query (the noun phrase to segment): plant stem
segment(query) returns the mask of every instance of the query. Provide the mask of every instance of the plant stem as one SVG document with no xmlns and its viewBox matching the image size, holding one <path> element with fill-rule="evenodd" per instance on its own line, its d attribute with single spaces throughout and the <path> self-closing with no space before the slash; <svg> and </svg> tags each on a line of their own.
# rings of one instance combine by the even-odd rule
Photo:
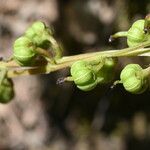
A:
<svg viewBox="0 0 150 150">
<path fill-rule="evenodd" d="M 13 60 L 9 61 L 8 62 L 6 61 L 0 61 L 0 68 L 6 67 L 9 68 L 15 68 L 20 66 Z"/>
<path fill-rule="evenodd" d="M 150 52 L 150 48 L 142 48 L 140 49 L 139 49 L 129 52 L 126 53 L 126 56 L 133 56 L 134 54 L 134 56 L 138 55 L 139 56 L 144 56 L 140 54 L 146 54 Z M 124 54 L 122 55 L 123 56 L 124 56 Z M 120 55 L 120 56 L 121 56 L 121 55 Z"/>
<path fill-rule="evenodd" d="M 109 41 L 110 42 L 112 42 L 114 39 L 122 37 L 127 37 L 128 33 L 127 31 L 121 31 L 119 32 L 118 32 L 110 36 Z"/>
<path fill-rule="evenodd" d="M 145 41 L 147 42 L 144 42 L 136 46 L 122 49 L 120 50 L 113 50 L 103 51 L 90 53 L 82 54 L 71 56 L 64 57 L 58 60 L 57 59 L 57 64 L 60 64 L 66 62 L 64 63 L 71 61 L 76 61 L 81 59 L 85 59 L 89 57 L 95 57 L 99 55 L 99 56 L 108 57 L 114 57 L 127 56 L 128 51 L 129 52 L 133 52 L 134 50 L 149 46 L 150 45 L 150 41 Z M 141 52 L 144 50 L 139 50 L 140 55 L 141 54 L 145 53 L 146 52 Z M 136 56 L 138 55 L 134 55 L 132 56 Z"/>
<path fill-rule="evenodd" d="M 88 61 L 94 60 L 94 55 L 91 55 L 91 58 L 90 56 L 86 57 L 78 57 L 78 59 L 75 59 L 71 61 L 66 61 L 66 60 L 63 62 L 59 64 L 52 64 L 48 63 L 47 65 L 43 66 L 39 66 L 38 68 L 34 68 L 28 69 L 25 68 L 22 70 L 17 69 L 13 70 L 9 70 L 7 76 L 11 78 L 14 77 L 20 76 L 23 75 L 27 75 L 42 74 L 48 74 L 48 73 L 56 71 L 70 66 L 76 61 L 82 59 L 84 59 Z M 135 51 L 136 53 L 136 55 L 133 52 L 132 55 L 130 54 L 132 53 L 127 53 L 122 56 L 137 56 L 138 56 L 137 53 L 137 51 Z M 107 57 L 111 57 L 113 56 L 109 56 L 105 55 Z M 150 48 L 149 51 L 150 53 Z M 99 55 L 101 56 L 100 53 Z M 69 56 L 68 58 L 70 59 Z M 141 54 L 141 51 L 140 52 Z M 115 55 L 114 56 L 115 58 Z M 117 58 L 117 55 L 116 56 Z"/>
<path fill-rule="evenodd" d="M 140 56 L 144 54 L 149 54 L 150 52 L 150 48 L 143 48 L 149 46 L 150 46 L 150 41 L 146 41 L 148 42 L 143 42 L 143 43 L 137 46 L 123 49 L 119 50 L 112 50 L 96 52 L 89 53 L 76 55 L 72 56 L 66 56 L 61 58 L 56 61 L 56 64 L 53 64 L 49 62 L 45 65 L 38 66 L 32 67 L 20 67 L 13 61 L 7 63 L 7 62 L 0 61 L 0 67 L 7 67 L 8 69 L 8 71 L 7 76 L 11 78 L 23 75 L 43 74 L 45 74 L 71 66 L 74 62 L 80 60 L 84 60 L 88 61 L 95 60 L 95 58 L 100 57 L 115 57 L 132 56 Z"/>
<path fill-rule="evenodd" d="M 44 49 L 38 47 L 38 48 L 35 49 L 36 52 L 41 55 L 47 58 L 47 59 L 50 63 L 54 64 L 55 62 L 51 53 L 48 51 Z"/>
<path fill-rule="evenodd" d="M 7 73 L 6 69 L 5 68 L 1 70 L 0 71 L 0 85 L 1 85 Z"/>
<path fill-rule="evenodd" d="M 150 52 L 145 53 L 139 55 L 141 56 L 147 56 L 148 57 L 149 56 L 150 58 Z"/>
<path fill-rule="evenodd" d="M 143 72 L 145 76 L 146 77 L 150 76 L 150 67 L 145 68 L 147 69 L 143 69 Z"/>
<path fill-rule="evenodd" d="M 60 46 L 57 42 L 53 37 L 49 37 L 49 40 L 51 44 L 52 48 L 53 51 L 54 49 L 55 57 L 54 57 L 56 60 L 61 58 L 62 56 L 62 50 Z"/>
</svg>

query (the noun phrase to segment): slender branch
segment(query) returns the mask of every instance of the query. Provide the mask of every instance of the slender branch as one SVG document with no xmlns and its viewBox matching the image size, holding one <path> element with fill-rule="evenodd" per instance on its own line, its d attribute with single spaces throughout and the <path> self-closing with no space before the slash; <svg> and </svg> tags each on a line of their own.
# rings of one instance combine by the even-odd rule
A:
<svg viewBox="0 0 150 150">
<path fill-rule="evenodd" d="M 82 58 L 80 54 L 80 57 L 76 57 L 79 59 L 73 59 L 72 61 L 67 61 L 66 59 L 59 64 L 60 63 L 56 64 L 52 64 L 48 63 L 47 65 L 43 66 L 39 66 L 38 68 L 34 68 L 28 69 L 24 68 L 24 70 L 20 70 L 19 68 L 14 70 L 9 70 L 7 76 L 13 78 L 11 77 L 15 77 L 23 75 L 27 75 L 42 74 L 47 74 L 51 72 L 57 71 L 58 70 L 63 69 L 67 67 L 70 67 L 75 61 L 79 60 L 83 59 L 81 60 L 86 60 L 88 61 L 93 60 L 95 59 L 95 55 L 92 54 L 90 58 L 90 56 L 86 57 L 85 56 L 84 54 Z M 131 53 L 132 52 L 128 52 L 122 56 L 140 56 L 141 54 L 138 55 L 138 51 L 140 53 L 142 53 L 141 50 L 142 50 L 144 54 L 144 51 L 148 52 L 146 51 L 150 52 L 150 49 L 145 49 L 147 50 L 142 49 L 140 50 L 135 50 L 135 51 Z M 112 57 L 111 55 L 103 55 L 104 53 L 102 52 L 102 56 L 99 51 L 99 56 L 101 56 Z M 118 57 L 117 53 L 116 55 L 113 55 L 113 57 L 117 57 Z M 71 56 L 67 58 L 71 59 L 69 58 L 73 56 Z M 97 54 L 96 56 L 98 56 Z"/>
<path fill-rule="evenodd" d="M 0 68 L 6 67 L 9 68 L 14 68 L 12 67 L 16 68 L 14 67 L 19 67 L 19 63 L 18 65 L 14 60 L 9 60 L 11 61 L 0 61 Z"/>
<path fill-rule="evenodd" d="M 47 59 L 50 63 L 54 64 L 55 62 L 51 53 L 49 53 L 51 52 L 44 49 L 38 47 L 38 48 L 35 49 L 36 53 L 37 51 L 39 55 L 40 54 L 47 58 Z"/>
<path fill-rule="evenodd" d="M 11 78 L 23 75 L 43 74 L 45 74 L 71 66 L 75 61 L 81 60 L 85 60 L 90 61 L 96 59 L 94 58 L 98 56 L 107 57 L 114 57 L 133 56 L 143 56 L 144 53 L 146 56 L 150 56 L 150 48 L 143 48 L 149 46 L 150 46 L 150 41 L 146 41 L 148 42 L 144 42 L 137 46 L 123 49 L 119 50 L 112 50 L 96 52 L 89 53 L 76 55 L 72 56 L 66 56 L 61 58 L 56 61 L 56 64 L 49 62 L 45 65 L 41 64 L 41 66 L 27 67 L 21 67 L 17 65 L 14 61 L 4 62 L 5 61 L 0 61 L 0 67 L 7 67 L 8 71 L 7 76 Z"/>
<path fill-rule="evenodd" d="M 150 75 L 150 65 L 149 67 L 143 70 L 143 72 L 145 76 L 146 77 Z"/>
<path fill-rule="evenodd" d="M 140 56 L 145 56 L 150 57 L 150 52 L 146 52 L 148 53 L 140 54 Z"/>
<path fill-rule="evenodd" d="M 149 53 L 150 55 L 150 48 L 142 48 L 140 49 L 139 49 L 129 52 L 126 53 L 126 56 L 134 56 L 132 55 L 137 56 L 135 55 L 140 56 L 144 56 L 145 53 L 145 56 L 150 56 L 148 54 Z M 124 56 L 123 54 L 122 56 Z M 147 54 L 147 55 L 146 55 L 146 54 Z"/>
<path fill-rule="evenodd" d="M 144 42 L 136 46 L 122 49 L 118 50 L 120 49 L 116 50 L 111 50 L 96 52 L 89 53 L 76 55 L 72 56 L 67 56 L 57 60 L 57 64 L 58 64 L 71 61 L 77 61 L 77 60 L 86 58 L 94 56 L 92 57 L 94 57 L 98 55 L 100 55 L 106 57 L 117 57 L 124 56 L 127 52 L 131 52 L 135 50 L 149 46 L 150 46 L 150 41 L 145 41 L 147 42 Z M 142 55 L 142 52 L 141 53 Z"/>
</svg>

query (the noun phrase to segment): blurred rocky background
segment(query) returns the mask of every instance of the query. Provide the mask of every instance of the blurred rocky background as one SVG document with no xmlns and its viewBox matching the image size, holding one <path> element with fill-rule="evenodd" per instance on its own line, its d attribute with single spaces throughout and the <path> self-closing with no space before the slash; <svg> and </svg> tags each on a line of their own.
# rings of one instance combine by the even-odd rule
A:
<svg viewBox="0 0 150 150">
<path fill-rule="evenodd" d="M 14 78 L 14 83 L 16 95 L 13 101 L 6 105 L 0 104 L 0 150 L 150 150 L 150 95 L 149 91 L 139 95 L 132 95 L 126 92 L 121 85 L 120 85 L 111 90 L 110 87 L 112 84 L 100 86 L 90 92 L 85 92 L 79 91 L 72 83 L 65 83 L 61 85 L 55 85 L 58 78 L 68 76 L 68 70 L 67 69 L 46 75 L 29 76 Z M 117 31 L 123 30 L 127 30 L 134 21 L 140 18 L 144 18 L 147 13 L 150 12 L 150 0 L 0 0 L 0 56 L 6 58 L 12 55 L 12 45 L 15 39 L 21 35 L 31 23 L 37 20 L 43 21 L 48 25 L 54 27 L 56 39 L 61 43 L 64 49 L 64 55 L 70 55 L 88 52 L 127 47 L 125 39 L 117 40 L 110 44 L 108 41 L 109 36 Z M 121 58 L 115 78 L 119 78 L 119 72 L 124 65 L 131 62 L 136 62 L 146 67 L 150 62 L 149 58 Z"/>
</svg>

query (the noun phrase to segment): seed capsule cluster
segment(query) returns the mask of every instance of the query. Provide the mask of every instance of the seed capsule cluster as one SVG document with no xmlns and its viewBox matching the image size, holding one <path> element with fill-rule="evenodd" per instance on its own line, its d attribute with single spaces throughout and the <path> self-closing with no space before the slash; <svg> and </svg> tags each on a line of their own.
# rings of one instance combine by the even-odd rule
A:
<svg viewBox="0 0 150 150">
<path fill-rule="evenodd" d="M 149 82 L 150 68 L 142 69 L 142 67 L 140 65 L 136 64 L 129 64 L 121 71 L 120 78 L 120 83 L 122 83 L 125 89 L 126 90 L 131 93 L 136 94 L 140 94 L 147 90 L 148 88 Z M 111 41 L 116 38 L 123 37 L 127 37 L 127 43 L 129 47 L 133 47 L 138 45 L 143 42 L 150 41 L 150 14 L 146 16 L 145 19 L 141 19 L 134 22 L 131 27 L 128 31 L 124 31 L 118 32 L 111 36 L 109 40 Z"/>
<path fill-rule="evenodd" d="M 25 35 L 27 37 L 32 40 L 33 43 L 38 46 L 43 48 L 44 47 L 48 46 L 50 44 L 49 40 L 50 36 L 54 35 L 53 34 L 52 29 L 51 31 L 48 27 L 47 28 L 43 22 L 38 21 L 38 22 L 33 23 L 33 25 L 26 30 Z"/>
<path fill-rule="evenodd" d="M 112 58 L 101 58 L 99 61 L 99 63 L 93 63 L 93 61 L 89 62 L 82 60 L 76 62 L 71 66 L 71 70 L 70 70 L 72 78 L 74 82 L 77 86 L 80 89 L 84 91 L 89 91 L 93 89 L 98 85 L 96 84 L 101 84 L 110 82 L 113 76 L 112 75 L 116 63 L 116 59 Z"/>
<path fill-rule="evenodd" d="M 51 28 L 46 27 L 44 23 L 38 21 L 34 23 L 28 28 L 23 36 L 17 39 L 14 43 L 14 51 L 13 55 L 15 60 L 22 66 L 31 66 L 35 62 L 37 57 L 42 55 L 44 53 L 36 49 L 40 48 L 46 50 L 50 48 L 54 51 L 54 59 L 52 62 L 56 62 L 55 60 L 62 57 L 61 54 L 61 50 L 60 46 L 53 37 L 53 32 Z M 115 67 L 117 63 L 116 58 L 96 57 L 95 55 L 95 59 L 89 60 L 90 61 L 84 60 L 75 61 L 71 67 L 70 72 L 71 76 L 62 81 L 73 81 L 79 89 L 85 91 L 89 91 L 95 88 L 99 84 L 103 84 L 108 83 L 112 81 Z M 129 64 L 122 70 L 120 76 L 120 81 L 117 83 L 122 83 L 125 89 L 129 92 L 135 94 L 140 94 L 144 92 L 148 88 L 149 80 L 150 69 L 142 69 L 141 65 L 135 64 Z M 133 47 L 138 45 L 143 42 L 150 41 L 150 14 L 145 19 L 141 19 L 134 22 L 128 31 L 118 32 L 110 37 L 110 41 L 116 38 L 121 37 L 127 37 L 127 43 L 129 47 Z M 43 56 L 47 58 L 47 54 Z"/>
<path fill-rule="evenodd" d="M 59 54 L 56 53 L 60 53 L 61 49 L 59 45 L 57 43 L 53 37 L 53 33 L 52 29 L 49 28 L 45 26 L 46 25 L 42 22 L 38 21 L 34 23 L 33 23 L 26 31 L 24 35 L 20 37 L 14 42 L 13 49 L 13 55 L 15 60 L 22 66 L 30 66 L 33 64 L 34 64 L 35 59 L 37 56 L 41 56 L 41 53 L 36 49 L 40 48 L 45 51 L 46 51 L 50 48 L 52 48 L 52 51 L 53 49 L 56 56 Z M 58 55 L 60 56 L 60 54 Z"/>
</svg>

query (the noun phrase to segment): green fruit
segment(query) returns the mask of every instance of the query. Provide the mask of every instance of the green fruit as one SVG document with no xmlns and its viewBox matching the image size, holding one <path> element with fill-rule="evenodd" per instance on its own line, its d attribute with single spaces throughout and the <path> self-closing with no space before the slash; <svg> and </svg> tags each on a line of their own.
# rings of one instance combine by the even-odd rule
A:
<svg viewBox="0 0 150 150">
<path fill-rule="evenodd" d="M 103 66 L 97 73 L 98 82 L 101 84 L 102 83 L 108 83 L 113 79 L 115 70 L 115 67 L 117 63 L 117 59 L 115 58 L 107 58 L 106 57 L 105 62 Z"/>
<path fill-rule="evenodd" d="M 73 64 L 71 67 L 71 71 L 70 69 L 71 73 L 71 74 L 73 77 L 76 73 L 77 72 L 82 69 L 85 68 L 87 68 L 87 64 L 86 61 L 80 60 L 78 61 L 77 61 L 74 63 Z"/>
<path fill-rule="evenodd" d="M 7 103 L 11 101 L 14 96 L 13 83 L 11 79 L 5 78 L 2 82 L 0 86 L 0 103 Z"/>
<path fill-rule="evenodd" d="M 44 48 L 48 48 L 50 45 L 49 39 L 52 35 L 53 34 L 51 30 L 47 28 L 43 22 L 38 21 L 34 23 L 33 23 L 31 27 L 29 27 L 25 33 L 25 36 L 31 39 L 33 43 L 34 43 L 39 47 Z"/>
<path fill-rule="evenodd" d="M 91 70 L 84 68 L 75 72 L 77 73 L 73 75 L 72 76 L 74 80 L 75 84 L 80 85 L 85 85 L 95 82 L 95 76 Z"/>
<path fill-rule="evenodd" d="M 74 63 L 71 67 L 71 75 L 75 84 L 76 84 L 78 88 L 84 91 L 89 91 L 93 89 L 95 86 L 96 88 L 97 83 L 95 74 L 94 74 L 93 70 L 92 70 L 88 67 L 86 62 L 81 60 L 82 61 L 78 61 Z"/>
<path fill-rule="evenodd" d="M 14 58 L 20 65 L 25 66 L 29 66 L 33 64 L 35 56 L 36 56 L 36 53 L 35 48 L 36 48 L 32 41 L 28 38 L 24 36 L 23 36 L 19 38 L 14 42 L 13 49 L 13 54 Z"/>
<path fill-rule="evenodd" d="M 143 69 L 137 64 L 130 64 L 126 66 L 122 71 L 120 75 L 121 82 L 122 82 L 125 89 L 129 92 L 135 94 L 140 94 L 142 93 L 148 88 L 147 77 L 146 78 L 143 72 Z"/>
<path fill-rule="evenodd" d="M 71 67 L 71 73 L 72 79 L 79 89 L 83 90 L 84 91 L 89 91 L 93 89 L 98 85 L 96 84 L 101 84 L 110 82 L 111 78 L 112 80 L 114 70 L 116 63 L 116 58 L 102 58 L 105 60 L 100 60 L 99 58 L 96 60 L 88 61 L 80 60 L 74 63 Z"/>
<path fill-rule="evenodd" d="M 145 20 L 136 20 L 138 21 L 134 22 L 130 29 L 128 30 L 127 39 L 127 43 L 129 47 L 132 47 L 137 45 L 145 41 L 150 40 L 150 34 L 145 34 L 144 29 Z"/>
<path fill-rule="evenodd" d="M 112 35 L 111 35 L 109 40 L 110 42 L 114 40 L 116 38 L 123 37 L 127 37 L 127 43 L 129 47 L 133 47 L 138 45 L 143 42 L 145 42 L 149 40 L 150 40 L 150 27 L 149 23 L 150 25 L 149 16 L 147 19 L 143 19 L 135 21 L 132 25 L 130 29 L 128 31 L 124 31 L 118 32 Z"/>
</svg>

